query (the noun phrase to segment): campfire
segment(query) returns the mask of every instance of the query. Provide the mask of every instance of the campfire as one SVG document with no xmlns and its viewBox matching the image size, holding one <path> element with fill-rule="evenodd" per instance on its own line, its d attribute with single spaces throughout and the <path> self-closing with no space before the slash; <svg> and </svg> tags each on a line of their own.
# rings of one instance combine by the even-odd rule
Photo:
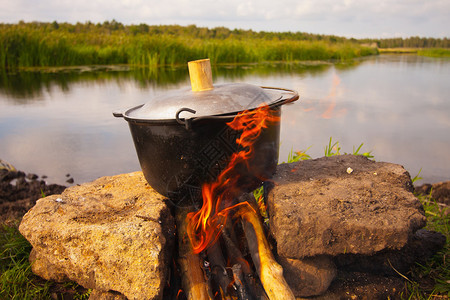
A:
<svg viewBox="0 0 450 300">
<path fill-rule="evenodd" d="M 221 299 L 295 299 L 283 276 L 281 267 L 274 259 L 262 224 L 258 206 L 254 198 L 246 194 L 242 196 L 247 187 L 243 186 L 239 171 L 240 167 L 248 167 L 254 153 L 253 144 L 267 125 L 272 122 L 279 122 L 280 118 L 274 114 L 268 106 L 264 105 L 253 111 L 245 111 L 237 115 L 233 121 L 227 124 L 234 130 L 243 132 L 237 142 L 244 149 L 233 155 L 227 167 L 221 172 L 216 181 L 203 184 L 202 189 L 203 204 L 200 210 L 194 212 L 189 209 L 180 209 L 177 213 L 177 221 L 179 240 L 179 260 L 183 276 L 183 286 L 189 299 L 206 299 L 210 298 Z M 268 178 L 261 178 L 262 182 Z"/>
</svg>

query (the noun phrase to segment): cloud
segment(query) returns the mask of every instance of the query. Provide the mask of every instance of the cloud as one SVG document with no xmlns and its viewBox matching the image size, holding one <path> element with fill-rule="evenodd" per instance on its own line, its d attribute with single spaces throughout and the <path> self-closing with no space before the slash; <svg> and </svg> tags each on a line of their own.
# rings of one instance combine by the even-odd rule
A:
<svg viewBox="0 0 450 300">
<path fill-rule="evenodd" d="M 440 37 L 449 36 L 450 21 L 448 17 L 450 10 L 450 1 L 446 0 L 425 1 L 421 0 L 282 0 L 219 0 L 215 1 L 205 0 L 123 0 L 119 1 L 101 0 L 43 0 L 39 1 L 29 0 L 0 0 L 0 22 L 18 22 L 19 20 L 32 21 L 84 22 L 91 21 L 95 23 L 113 19 L 126 24 L 177 24 L 184 25 L 193 24 L 210 27 L 223 26 L 227 27 L 271 31 L 301 31 L 349 36 L 380 36 L 384 34 L 393 36 L 399 34 L 406 36 L 418 35 Z"/>
</svg>

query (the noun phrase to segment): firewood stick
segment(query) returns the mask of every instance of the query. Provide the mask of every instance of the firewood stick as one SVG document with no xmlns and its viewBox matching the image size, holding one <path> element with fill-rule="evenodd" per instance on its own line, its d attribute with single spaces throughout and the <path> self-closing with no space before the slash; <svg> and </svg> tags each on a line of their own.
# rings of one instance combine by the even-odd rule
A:
<svg viewBox="0 0 450 300">
<path fill-rule="evenodd" d="M 240 251 L 233 242 L 228 235 L 226 231 L 222 231 L 224 243 L 226 248 L 229 259 L 233 262 L 233 264 L 239 263 L 242 265 L 243 271 L 246 275 L 250 275 L 252 272 L 249 266 L 248 265 L 243 263 L 245 260 L 241 252 Z"/>
<path fill-rule="evenodd" d="M 259 217 L 255 208 L 250 206 L 239 209 L 244 230 L 248 243 L 249 250 L 254 264 L 263 286 L 270 300 L 287 299 L 295 299 L 295 298 L 290 288 L 283 277 L 283 269 L 275 260 L 269 246 Z"/>
<path fill-rule="evenodd" d="M 207 249 L 207 253 L 211 268 L 211 272 L 214 278 L 219 285 L 222 290 L 222 295 L 227 295 L 228 293 L 227 288 L 231 282 L 225 269 L 226 263 L 221 250 L 219 246 L 219 240 L 218 240 Z"/>
<path fill-rule="evenodd" d="M 234 284 L 237 288 L 238 299 L 241 300 L 253 300 L 253 299 L 247 290 L 245 285 L 245 281 L 242 270 L 241 264 L 236 264 L 232 266 L 232 270 L 233 274 Z"/>
<path fill-rule="evenodd" d="M 179 254 L 178 261 L 181 269 L 182 283 L 183 287 L 188 300 L 196 300 L 198 299 L 205 300 L 213 298 L 203 272 L 201 265 L 201 261 L 198 255 L 193 253 L 191 244 L 186 232 L 186 217 L 190 209 L 186 209 L 178 208 L 176 214 L 176 219 L 178 232 Z"/>
<path fill-rule="evenodd" d="M 262 299 L 268 299 L 262 286 L 260 282 L 256 277 L 249 264 L 245 259 L 242 253 L 231 236 L 235 233 L 231 224 L 228 219 L 226 225 L 222 230 L 222 236 L 227 252 L 227 254 L 231 261 L 232 265 L 239 264 L 241 267 L 241 272 L 243 273 L 244 281 L 249 293 L 253 298 Z"/>
</svg>

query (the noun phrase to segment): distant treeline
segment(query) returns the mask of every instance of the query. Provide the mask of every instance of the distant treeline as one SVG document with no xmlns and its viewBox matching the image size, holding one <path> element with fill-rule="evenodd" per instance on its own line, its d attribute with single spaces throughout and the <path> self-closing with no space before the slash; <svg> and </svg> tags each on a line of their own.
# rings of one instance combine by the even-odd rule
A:
<svg viewBox="0 0 450 300">
<path fill-rule="evenodd" d="M 450 48 L 450 39 L 446 38 L 440 39 L 419 37 L 415 36 L 417 37 L 401 38 L 375 39 L 363 39 L 358 41 L 365 43 L 376 43 L 378 48 Z"/>
<path fill-rule="evenodd" d="M 183 64 L 190 60 L 209 57 L 213 63 L 244 63 L 268 61 L 327 60 L 344 60 L 378 53 L 373 44 L 382 41 L 349 39 L 330 35 L 320 35 L 298 32 L 255 32 L 251 30 L 232 30 L 222 27 L 210 29 L 193 25 L 188 26 L 168 25 L 124 25 L 114 20 L 96 24 L 89 22 L 72 24 L 66 23 L 20 22 L 16 24 L 0 24 L 0 69 L 12 69 L 25 67 L 63 66 L 101 64 L 127 64 L 153 66 Z M 447 47 L 448 40 L 432 39 L 435 47 Z"/>
</svg>

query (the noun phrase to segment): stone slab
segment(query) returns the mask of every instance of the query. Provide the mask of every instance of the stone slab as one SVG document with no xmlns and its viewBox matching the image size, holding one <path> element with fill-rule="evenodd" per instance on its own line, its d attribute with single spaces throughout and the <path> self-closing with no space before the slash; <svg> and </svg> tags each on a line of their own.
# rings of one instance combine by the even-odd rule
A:
<svg viewBox="0 0 450 300">
<path fill-rule="evenodd" d="M 274 186 L 270 191 L 268 197 L 268 210 L 270 217 L 270 230 L 277 243 L 277 251 L 280 256 L 299 259 L 319 255 L 335 255 L 349 253 L 371 255 L 382 250 L 402 248 L 417 230 L 425 226 L 426 220 L 422 205 L 412 192 L 413 188 L 409 173 L 401 165 L 372 161 L 362 156 L 348 155 L 340 155 L 279 165 L 273 180 Z"/>
<path fill-rule="evenodd" d="M 98 295 L 109 291 L 124 295 L 129 299 L 161 299 L 171 258 L 175 235 L 175 224 L 164 198 L 148 185 L 141 172 L 137 172 L 109 177 L 103 177 L 93 182 L 71 187 L 59 195 L 54 195 L 38 200 L 35 206 L 24 216 L 19 228 L 20 231 L 33 247 L 32 260 L 32 270 L 38 275 L 48 280 L 72 280 L 87 288 L 95 289 Z"/>
</svg>

